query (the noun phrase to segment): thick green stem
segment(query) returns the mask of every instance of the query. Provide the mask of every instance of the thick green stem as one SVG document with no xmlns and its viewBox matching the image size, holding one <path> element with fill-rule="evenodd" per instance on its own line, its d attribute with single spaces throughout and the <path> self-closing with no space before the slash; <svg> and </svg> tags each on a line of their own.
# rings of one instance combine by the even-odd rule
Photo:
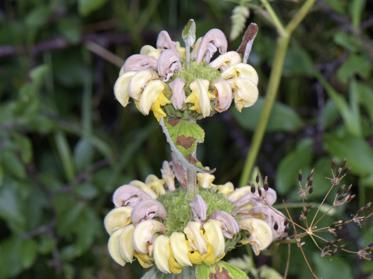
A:
<svg viewBox="0 0 373 279">
<path fill-rule="evenodd" d="M 274 60 L 264 104 L 260 117 L 258 125 L 255 131 L 250 149 L 247 155 L 247 157 L 241 177 L 240 182 L 240 186 L 245 185 L 248 181 L 256 160 L 272 110 L 277 94 L 283 70 L 284 63 L 290 39 L 293 32 L 305 17 L 314 4 L 316 0 L 307 0 L 291 20 L 285 29 L 279 18 L 267 0 L 261 0 L 262 3 L 271 17 L 273 24 L 277 30 L 279 36 L 277 40 Z"/>
<path fill-rule="evenodd" d="M 284 61 L 287 52 L 289 41 L 289 36 L 283 36 L 278 38 L 276 46 L 275 57 L 273 63 L 273 68 L 271 72 L 267 93 L 264 104 L 263 109 L 261 113 L 259 122 L 254 134 L 252 142 L 245 164 L 242 175 L 240 181 L 240 186 L 245 185 L 248 181 L 256 160 L 268 122 L 272 109 L 274 103 L 276 99 L 277 94 L 283 69 Z"/>
</svg>

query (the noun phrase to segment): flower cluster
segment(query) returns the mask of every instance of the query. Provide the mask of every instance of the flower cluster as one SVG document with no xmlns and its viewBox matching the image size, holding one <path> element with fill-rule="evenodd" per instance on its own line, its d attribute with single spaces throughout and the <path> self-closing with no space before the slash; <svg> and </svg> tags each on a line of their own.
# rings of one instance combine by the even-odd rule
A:
<svg viewBox="0 0 373 279">
<path fill-rule="evenodd" d="M 265 249 L 275 240 L 286 235 L 287 224 L 284 215 L 272 207 L 276 199 L 276 191 L 267 187 L 247 186 L 234 190 L 233 184 L 229 182 L 222 185 L 213 184 L 215 177 L 211 174 L 198 172 L 197 181 L 199 192 L 195 197 L 190 197 L 184 189 L 176 190 L 172 163 L 164 162 L 162 172 L 162 179 L 150 174 L 144 182 L 136 180 L 120 187 L 113 193 L 113 202 L 115 206 L 107 215 L 104 222 L 106 230 L 110 235 L 108 243 L 109 253 L 116 262 L 123 266 L 136 258 L 143 268 L 148 268 L 154 264 L 161 272 L 177 274 L 182 272 L 184 267 L 202 264 L 212 265 L 222 259 L 228 250 L 234 248 L 238 243 L 251 245 L 256 255 Z"/>
<path fill-rule="evenodd" d="M 146 45 L 141 48 L 140 53 L 128 57 L 123 66 L 114 87 L 114 92 L 117 100 L 125 107 L 131 98 L 140 112 L 146 116 L 151 110 L 158 121 L 164 117 L 191 117 L 197 119 L 204 118 L 212 115 L 216 112 L 226 111 L 234 100 L 236 107 L 239 111 L 254 104 L 258 97 L 258 76 L 254 68 L 244 62 L 240 54 L 235 51 L 227 51 L 227 40 L 223 32 L 218 29 L 212 29 L 196 41 L 192 40 L 190 46 L 182 47 L 179 42 L 172 41 L 167 31 L 161 31 L 156 42 L 156 48 Z M 217 53 L 221 55 L 213 59 Z M 189 47 L 193 50 L 189 53 Z"/>
</svg>

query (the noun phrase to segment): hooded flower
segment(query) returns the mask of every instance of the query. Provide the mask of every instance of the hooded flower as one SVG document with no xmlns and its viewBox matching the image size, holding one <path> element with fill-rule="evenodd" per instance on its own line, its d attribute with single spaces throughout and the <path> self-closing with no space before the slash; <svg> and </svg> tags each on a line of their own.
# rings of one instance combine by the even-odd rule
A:
<svg viewBox="0 0 373 279">
<path fill-rule="evenodd" d="M 154 175 L 148 175 L 144 182 L 135 179 L 128 184 L 119 187 L 113 194 L 113 202 L 115 206 L 105 217 L 104 226 L 109 235 L 108 247 L 109 253 L 115 262 L 122 266 L 136 259 L 142 267 L 148 268 L 154 265 L 163 273 L 180 274 L 185 267 L 201 264 L 211 265 L 219 261 L 231 248 L 233 243 L 242 242 L 250 245 L 257 255 L 269 246 L 273 241 L 286 235 L 287 223 L 284 215 L 272 207 L 276 199 L 276 192 L 270 188 L 247 186 L 234 190 L 233 184 L 229 182 L 221 185 L 213 185 L 214 175 L 206 173 L 199 173 L 197 177 L 198 184 L 202 192 L 189 201 L 182 192 L 185 190 L 175 190 L 175 173 L 168 162 L 164 162 L 162 169 L 162 180 Z M 176 221 L 169 218 L 181 218 L 174 215 L 183 209 L 183 201 L 191 212 L 187 215 L 190 219 L 180 221 L 183 226 L 176 229 L 172 229 Z M 216 204 L 218 198 L 221 204 L 226 204 L 224 208 Z M 210 206 L 218 207 L 214 211 L 209 213 Z M 169 201 L 176 197 L 175 204 Z M 231 245 L 226 245 L 228 240 Z M 169 215 L 168 209 L 172 211 Z"/>
<path fill-rule="evenodd" d="M 227 51 L 228 45 L 227 39 L 221 30 L 215 28 L 210 30 L 202 37 L 197 40 L 187 40 L 187 49 L 180 47 L 180 43 L 173 41 L 167 31 L 160 31 L 155 47 L 148 45 L 142 47 L 139 54 L 135 54 L 127 58 L 122 68 L 114 87 L 115 96 L 122 106 L 127 106 L 131 97 L 141 114 L 148 115 L 151 110 L 158 121 L 166 117 L 178 117 L 182 115 L 198 119 L 210 116 L 217 112 L 221 113 L 229 109 L 233 100 L 239 111 L 254 104 L 258 97 L 258 77 L 254 68 L 244 63 L 240 54 L 235 51 Z M 195 38 L 195 34 L 191 34 L 186 38 Z M 185 59 L 186 51 L 191 59 Z M 189 54 L 190 46 L 193 51 Z M 215 60 L 211 59 L 216 56 Z"/>
</svg>

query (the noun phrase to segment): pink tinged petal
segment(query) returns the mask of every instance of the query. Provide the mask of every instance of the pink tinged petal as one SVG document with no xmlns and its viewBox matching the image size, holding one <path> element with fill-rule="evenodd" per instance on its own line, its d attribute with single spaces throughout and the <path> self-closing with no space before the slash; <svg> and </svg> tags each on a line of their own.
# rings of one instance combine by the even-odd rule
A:
<svg viewBox="0 0 373 279">
<path fill-rule="evenodd" d="M 167 81 L 173 76 L 175 72 L 181 70 L 181 65 L 180 58 L 178 54 L 175 50 L 167 49 L 167 50 L 163 51 L 158 60 L 157 68 L 159 76 L 164 80 L 162 81 Z"/>
<path fill-rule="evenodd" d="M 185 188 L 187 184 L 187 172 L 183 165 L 180 162 L 176 155 L 172 152 L 171 154 L 172 158 L 172 162 L 171 166 L 177 180 L 180 184 L 181 186 Z"/>
<path fill-rule="evenodd" d="M 149 199 L 140 202 L 133 208 L 131 216 L 132 221 L 135 225 L 145 220 L 156 218 L 156 217 L 164 220 L 166 218 L 167 214 L 166 210 L 163 205 L 159 202 L 155 200 Z"/>
<path fill-rule="evenodd" d="M 140 202 L 144 200 L 152 199 L 150 196 L 143 191 L 131 185 L 123 185 L 116 189 L 113 195 L 113 202 L 116 207 L 128 206 L 133 207 L 137 205 Z"/>
<path fill-rule="evenodd" d="M 175 191 L 175 180 L 174 182 L 175 176 L 171 168 L 171 164 L 167 161 L 164 161 L 162 165 L 161 173 L 162 175 L 162 179 L 164 180 L 169 191 Z"/>
<path fill-rule="evenodd" d="M 196 60 L 198 63 L 202 62 L 203 58 L 208 64 L 210 60 L 217 50 L 221 54 L 226 52 L 228 43 L 226 38 L 224 34 L 221 30 L 217 29 L 211 29 L 204 35 L 200 43 L 197 54 Z"/>
<path fill-rule="evenodd" d="M 236 234 L 240 231 L 239 225 L 235 218 L 230 214 L 224 211 L 217 211 L 209 218 L 219 221 L 222 225 L 222 230 L 225 237 L 230 239 Z"/>
<path fill-rule="evenodd" d="M 135 54 L 127 58 L 123 66 L 122 65 L 121 73 L 127 72 L 130 71 L 139 71 L 143 70 L 154 69 L 155 70 L 157 66 L 157 60 L 153 57 L 152 57 L 145 55 L 139 54 Z"/>
<path fill-rule="evenodd" d="M 167 31 L 164 30 L 160 32 L 157 39 L 156 46 L 159 49 L 168 50 L 166 49 L 171 49 L 176 50 L 176 43 L 173 41 L 172 40 Z"/>
<path fill-rule="evenodd" d="M 217 106 L 215 107 L 216 111 L 221 112 L 226 111 L 231 105 L 233 98 L 233 96 L 231 88 L 228 82 L 222 79 L 217 81 L 213 84 L 217 91 Z"/>
<path fill-rule="evenodd" d="M 219 70 L 224 71 L 228 68 L 237 64 L 241 62 L 241 58 L 239 54 L 237 52 L 233 51 L 229 51 L 219 56 L 209 64 L 211 67 Z"/>
<path fill-rule="evenodd" d="M 196 221 L 205 221 L 207 217 L 207 211 L 208 207 L 206 203 L 200 195 L 196 195 L 195 197 L 190 204 L 192 210 L 193 218 Z"/>
<path fill-rule="evenodd" d="M 264 216 L 264 219 L 266 223 L 270 226 L 273 234 L 273 238 L 276 239 L 285 237 L 287 235 L 286 230 L 287 232 L 287 220 L 283 213 L 272 207 L 263 205 L 258 205 L 251 210 L 251 215 L 257 215 L 259 214 Z"/>
<path fill-rule="evenodd" d="M 175 109 L 182 109 L 183 106 L 185 102 L 186 97 L 184 89 L 185 84 L 184 80 L 180 78 L 176 78 L 175 80 L 170 83 L 169 84 L 170 87 L 172 91 L 172 94 L 171 101 Z"/>
</svg>

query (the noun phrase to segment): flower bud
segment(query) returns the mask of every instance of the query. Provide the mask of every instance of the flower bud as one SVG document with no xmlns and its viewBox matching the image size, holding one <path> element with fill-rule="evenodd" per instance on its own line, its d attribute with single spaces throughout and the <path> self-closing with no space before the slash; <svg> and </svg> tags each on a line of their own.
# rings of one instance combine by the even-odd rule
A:
<svg viewBox="0 0 373 279">
<path fill-rule="evenodd" d="M 131 216 L 132 208 L 128 207 L 118 207 L 113 209 L 106 215 L 106 216 L 104 220 L 104 225 L 107 232 L 110 235 L 115 231 L 119 229 L 124 227 L 130 223 L 131 223 Z"/>
<path fill-rule="evenodd" d="M 149 200 L 144 200 L 140 202 L 136 205 L 132 211 L 132 216 L 131 214 L 132 221 L 135 225 L 142 221 L 152 219 L 156 217 L 160 218 L 161 219 L 165 219 L 167 215 L 166 209 L 164 207 L 161 203 L 156 200 L 148 199 Z"/>
<path fill-rule="evenodd" d="M 133 241 L 135 250 L 140 253 L 147 254 L 149 251 L 149 245 L 153 244 L 153 239 L 155 238 L 158 233 L 163 233 L 165 229 L 164 225 L 158 221 L 154 220 L 147 220 L 138 224 L 135 229 L 134 234 Z"/>
</svg>

